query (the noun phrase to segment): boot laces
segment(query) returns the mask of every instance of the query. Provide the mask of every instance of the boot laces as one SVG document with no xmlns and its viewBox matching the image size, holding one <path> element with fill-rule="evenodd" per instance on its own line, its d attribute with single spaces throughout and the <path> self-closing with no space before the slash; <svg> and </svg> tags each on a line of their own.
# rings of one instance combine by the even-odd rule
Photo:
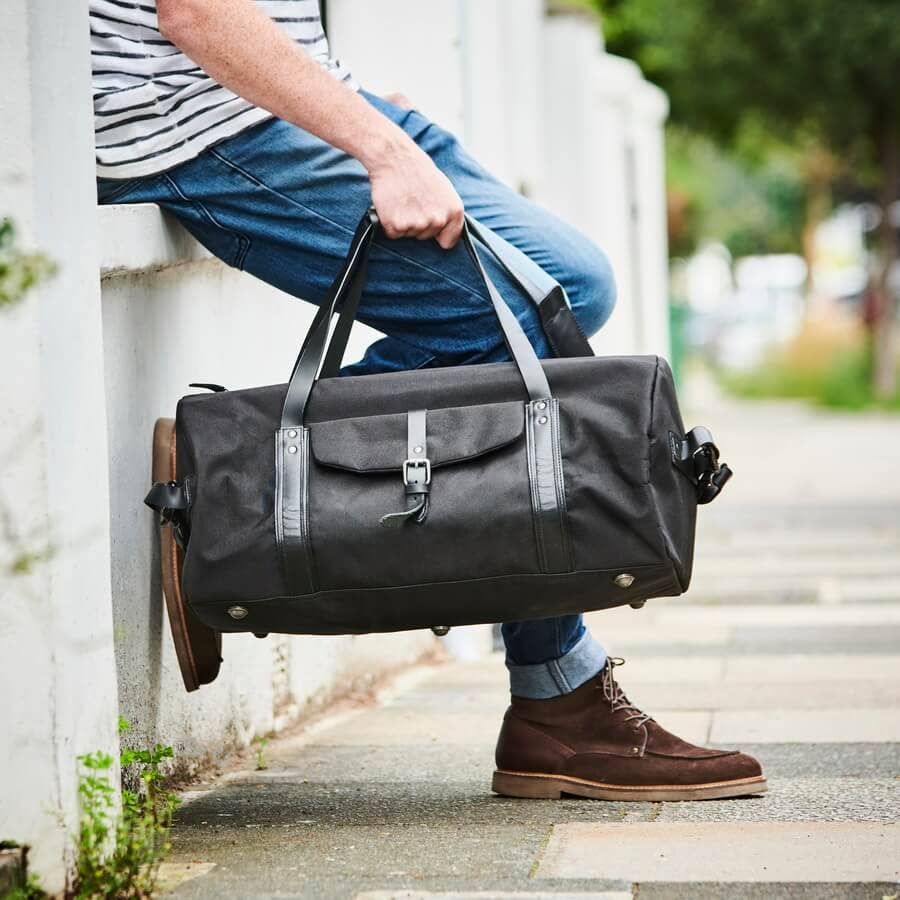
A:
<svg viewBox="0 0 900 900">
<path fill-rule="evenodd" d="M 632 704 L 614 677 L 614 669 L 625 664 L 625 659 L 609 657 L 605 668 L 601 674 L 601 687 L 604 698 L 609 702 L 611 711 L 614 713 L 622 711 L 628 713 L 624 718 L 625 722 L 633 721 L 633 730 L 643 730 L 643 740 L 639 755 L 644 756 L 649 736 L 648 731 L 645 726 L 648 721 L 654 721 L 651 715 L 644 712 Z"/>
</svg>

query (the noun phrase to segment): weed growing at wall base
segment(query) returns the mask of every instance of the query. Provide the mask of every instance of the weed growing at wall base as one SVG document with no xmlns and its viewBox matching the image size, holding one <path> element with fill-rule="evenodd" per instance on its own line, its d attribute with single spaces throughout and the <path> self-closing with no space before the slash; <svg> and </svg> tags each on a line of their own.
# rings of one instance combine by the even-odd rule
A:
<svg viewBox="0 0 900 900">
<path fill-rule="evenodd" d="M 151 749 L 123 749 L 121 755 L 122 769 L 134 768 L 139 786 L 137 790 L 122 789 L 121 809 L 117 810 L 115 786 L 112 781 L 114 760 L 111 755 L 99 752 L 79 757 L 81 772 L 79 787 L 81 814 L 77 846 L 76 881 L 72 895 L 77 900 L 94 900 L 98 898 L 115 898 L 119 900 L 142 900 L 153 896 L 157 884 L 159 865 L 170 848 L 168 837 L 177 801 L 177 796 L 165 791 L 161 784 L 160 764 L 174 755 L 171 747 L 158 745 Z M 120 719 L 120 731 L 127 731 L 128 724 Z"/>
</svg>

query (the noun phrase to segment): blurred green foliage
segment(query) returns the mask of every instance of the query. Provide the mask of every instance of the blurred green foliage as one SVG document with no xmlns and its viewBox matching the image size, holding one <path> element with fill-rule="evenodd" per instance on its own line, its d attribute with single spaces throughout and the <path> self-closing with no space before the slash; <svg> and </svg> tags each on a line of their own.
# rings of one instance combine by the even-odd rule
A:
<svg viewBox="0 0 900 900">
<path fill-rule="evenodd" d="M 56 265 L 43 254 L 25 253 L 17 245 L 15 228 L 11 220 L 3 218 L 0 222 L 0 308 L 12 305 L 23 297 L 27 291 L 43 280 L 53 275 L 56 270 Z"/>
<path fill-rule="evenodd" d="M 804 219 L 811 222 L 828 212 L 830 185 L 842 171 L 855 188 L 877 189 L 883 182 L 900 129 L 900 9 L 895 0 L 744 0 L 738 4 L 721 0 L 591 0 L 601 14 L 608 50 L 635 59 L 648 77 L 668 93 L 671 103 L 670 179 L 677 208 L 687 210 L 684 231 L 672 234 L 673 250 L 686 253 L 699 237 L 717 237 L 737 253 L 800 249 Z"/>
<path fill-rule="evenodd" d="M 671 256 L 688 256 L 705 239 L 715 239 L 722 242 L 734 257 L 775 252 L 800 252 L 805 212 L 805 189 L 796 169 L 796 161 L 787 153 L 775 153 L 759 163 L 751 165 L 724 150 L 712 140 L 683 127 L 670 126 L 666 145 L 669 200 L 669 243 Z"/>
<path fill-rule="evenodd" d="M 748 116 L 757 118 L 774 134 L 794 141 L 799 132 L 810 132 L 838 151 L 873 150 L 867 143 L 885 127 L 900 128 L 900 22 L 897 0 L 744 0 L 737 4 L 728 0 L 594 0 L 602 15 L 609 50 L 636 59 L 649 78 L 662 86 L 672 99 L 672 120 L 732 144 Z"/>
<path fill-rule="evenodd" d="M 749 371 L 719 371 L 720 384 L 730 393 L 747 398 L 784 398 L 805 400 L 827 407 L 846 410 L 879 409 L 900 411 L 900 391 L 886 398 L 878 398 L 872 384 L 873 355 L 871 335 L 861 328 L 812 321 L 790 342 L 773 350 L 762 364 Z"/>
</svg>

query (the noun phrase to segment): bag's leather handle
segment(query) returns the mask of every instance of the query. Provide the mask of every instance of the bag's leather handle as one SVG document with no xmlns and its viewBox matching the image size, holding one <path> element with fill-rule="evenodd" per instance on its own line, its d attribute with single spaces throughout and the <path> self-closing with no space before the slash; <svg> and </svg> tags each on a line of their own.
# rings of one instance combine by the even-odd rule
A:
<svg viewBox="0 0 900 900">
<path fill-rule="evenodd" d="M 347 258 L 326 299 L 321 305 L 302 346 L 292 372 L 282 412 L 281 428 L 302 427 L 307 404 L 324 358 L 329 365 L 339 365 L 350 329 L 355 318 L 365 281 L 368 257 L 378 226 L 378 219 L 374 209 L 369 209 L 363 217 L 353 238 Z M 515 316 L 502 298 L 486 273 L 473 243 L 467 222 L 463 228 L 461 239 L 486 287 L 507 346 L 520 372 L 530 400 L 549 399 L 551 395 L 547 379 L 536 354 Z M 346 325 L 339 324 L 330 342 L 328 337 L 332 319 L 340 308 Z"/>
<path fill-rule="evenodd" d="M 573 346 L 571 340 L 568 346 L 558 348 L 552 334 L 547 331 L 545 319 L 556 311 L 556 294 L 562 290 L 557 282 L 549 292 L 544 290 L 515 265 L 503 251 L 503 245 L 470 216 L 466 214 L 466 224 L 470 235 L 482 245 L 507 275 L 529 298 L 538 311 L 550 342 L 558 356 L 582 355 L 594 355 L 585 338 Z M 320 371 L 319 378 L 331 378 L 339 375 L 356 312 L 356 305 L 351 309 L 351 302 L 349 297 L 341 309 L 339 321 L 334 331 L 325 360 Z M 560 299 L 559 304 L 565 304 L 566 300 Z"/>
</svg>

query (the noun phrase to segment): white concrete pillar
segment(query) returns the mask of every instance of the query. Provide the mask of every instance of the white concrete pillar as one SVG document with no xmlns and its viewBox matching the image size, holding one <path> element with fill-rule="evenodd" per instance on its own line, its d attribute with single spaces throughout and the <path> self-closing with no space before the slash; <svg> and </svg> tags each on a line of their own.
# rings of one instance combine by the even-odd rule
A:
<svg viewBox="0 0 900 900">
<path fill-rule="evenodd" d="M 545 27 L 545 138 L 547 171 L 539 199 L 594 240 L 608 254 L 616 277 L 619 301 L 610 321 L 592 341 L 595 351 L 606 354 L 657 353 L 668 355 L 668 316 L 663 127 L 668 108 L 664 94 L 644 80 L 635 63 L 604 53 L 598 24 L 592 18 L 579 15 L 550 16 Z"/>
<path fill-rule="evenodd" d="M 505 29 L 509 37 L 504 46 L 503 57 L 505 93 L 504 104 L 507 111 L 510 161 L 513 187 L 529 197 L 537 197 L 540 193 L 545 170 L 543 133 L 546 127 L 541 100 L 545 75 L 544 66 L 545 57 L 542 43 L 544 22 L 544 0 L 503 0 Z"/>
<path fill-rule="evenodd" d="M 634 179 L 636 218 L 634 225 L 636 242 L 639 248 L 639 270 L 634 277 L 637 314 L 638 351 L 668 357 L 670 353 L 669 288 L 668 264 L 665 139 L 665 123 L 668 113 L 668 98 L 659 88 L 643 80 L 634 96 L 632 124 L 632 143 L 634 155 Z"/>
<path fill-rule="evenodd" d="M 77 756 L 97 749 L 116 754 L 117 701 L 110 600 L 106 417 L 104 409 L 103 356 L 96 230 L 92 114 L 87 0 L 8 0 L 0 8 L 0 122 L 0 216 L 13 216 L 27 245 L 41 250 L 57 262 L 59 274 L 12 310 L 0 310 L 0 374 L 2 378 L 0 494 L 7 532 L 0 537 L 3 580 L 0 592 L 0 837 L 32 845 L 31 864 L 50 892 L 64 886 L 71 837 L 77 826 Z M 50 558 L 36 561 L 27 575 L 10 573 L 9 562 L 23 551 L 51 548 Z"/>
<path fill-rule="evenodd" d="M 456 133 L 462 132 L 464 120 L 464 100 L 462 86 L 462 16 L 460 4 L 466 1 L 423 4 L 414 0 L 381 0 L 377 3 L 354 0 L 327 0 L 327 27 L 332 52 L 347 64 L 358 82 L 374 94 L 405 93 L 423 113 L 444 127 Z"/>
</svg>

